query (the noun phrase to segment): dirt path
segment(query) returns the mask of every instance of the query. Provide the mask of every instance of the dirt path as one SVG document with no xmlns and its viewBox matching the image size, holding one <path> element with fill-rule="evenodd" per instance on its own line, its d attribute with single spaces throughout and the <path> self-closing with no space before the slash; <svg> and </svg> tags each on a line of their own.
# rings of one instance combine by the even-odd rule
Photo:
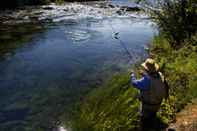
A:
<svg viewBox="0 0 197 131">
<path fill-rule="evenodd" d="M 196 101 L 192 103 L 187 105 L 181 112 L 177 113 L 176 118 L 176 122 L 171 124 L 170 125 L 168 129 L 168 131 L 197 131 L 197 101 Z"/>
</svg>

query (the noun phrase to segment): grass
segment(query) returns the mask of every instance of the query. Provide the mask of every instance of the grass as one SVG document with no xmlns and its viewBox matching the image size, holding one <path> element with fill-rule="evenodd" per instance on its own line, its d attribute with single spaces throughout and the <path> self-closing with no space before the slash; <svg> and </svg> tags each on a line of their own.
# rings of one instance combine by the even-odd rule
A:
<svg viewBox="0 0 197 131">
<path fill-rule="evenodd" d="M 135 89 L 131 88 L 130 89 L 129 81 L 129 77 L 128 73 L 123 75 L 117 75 L 110 81 L 105 83 L 102 87 L 98 88 L 91 92 L 81 105 L 80 111 L 80 115 L 76 117 L 77 122 L 75 122 L 73 126 L 76 129 L 74 130 L 83 131 L 87 130 L 92 131 L 90 130 L 99 131 L 111 131 L 133 129 L 137 127 L 135 126 L 138 122 L 138 113 L 139 102 L 135 99 L 136 93 L 137 93 Z"/>
<path fill-rule="evenodd" d="M 139 117 L 138 113 L 139 103 L 135 97 L 137 93 L 136 89 L 132 88 L 129 83 L 129 74 L 120 74 L 113 77 L 113 79 L 108 81 L 99 88 L 94 89 L 93 91 L 88 94 L 79 107 L 79 110 L 73 121 L 72 125 L 76 131 L 127 131 L 136 130 L 139 126 Z M 160 35 L 160 36 L 155 37 L 152 47 L 150 51 L 150 56 L 154 58 L 158 62 L 161 67 L 161 71 L 165 74 L 167 80 L 170 86 L 170 95 L 168 99 L 163 101 L 160 111 L 158 112 L 158 116 L 164 123 L 168 124 L 175 119 L 176 112 L 178 112 L 189 102 L 193 99 L 197 97 L 197 89 L 196 91 L 197 82 L 197 35 L 195 35 L 190 39 L 185 41 L 184 46 L 178 50 L 174 50 L 167 41 L 167 40 Z"/>
</svg>

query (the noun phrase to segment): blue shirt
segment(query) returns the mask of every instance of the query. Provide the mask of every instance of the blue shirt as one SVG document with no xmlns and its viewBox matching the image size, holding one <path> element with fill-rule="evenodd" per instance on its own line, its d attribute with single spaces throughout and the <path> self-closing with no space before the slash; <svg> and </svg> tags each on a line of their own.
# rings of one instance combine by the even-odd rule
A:
<svg viewBox="0 0 197 131">
<path fill-rule="evenodd" d="M 143 73 L 145 74 L 143 74 L 141 79 L 136 79 L 136 77 L 134 73 L 132 73 L 131 76 L 131 82 L 134 87 L 140 90 L 148 90 L 150 86 L 150 76 L 149 78 L 148 74 Z"/>
</svg>

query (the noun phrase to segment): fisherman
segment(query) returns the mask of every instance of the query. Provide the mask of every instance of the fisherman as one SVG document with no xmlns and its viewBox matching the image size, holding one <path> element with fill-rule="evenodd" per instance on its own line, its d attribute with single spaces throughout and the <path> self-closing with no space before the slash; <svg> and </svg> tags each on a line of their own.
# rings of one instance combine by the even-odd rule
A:
<svg viewBox="0 0 197 131">
<path fill-rule="evenodd" d="M 134 87 L 140 90 L 140 94 L 139 99 L 141 102 L 140 114 L 141 120 L 140 119 L 141 127 L 141 128 L 143 131 L 151 128 L 155 128 L 156 114 L 160 107 L 161 103 L 163 99 L 168 97 L 168 91 L 169 87 L 162 73 L 160 72 L 159 71 L 159 65 L 153 59 L 149 58 L 142 64 L 141 65 L 143 69 L 140 74 L 142 75 L 142 78 L 141 79 L 137 79 L 135 74 L 132 70 L 131 75 L 131 82 Z"/>
</svg>

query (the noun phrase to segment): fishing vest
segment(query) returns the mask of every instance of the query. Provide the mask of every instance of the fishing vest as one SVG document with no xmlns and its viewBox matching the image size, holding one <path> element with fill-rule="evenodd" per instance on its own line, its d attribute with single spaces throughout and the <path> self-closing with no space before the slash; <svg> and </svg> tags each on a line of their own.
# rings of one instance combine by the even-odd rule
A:
<svg viewBox="0 0 197 131">
<path fill-rule="evenodd" d="M 150 79 L 150 86 L 148 90 L 145 90 L 141 91 L 140 95 L 142 96 L 140 97 L 143 103 L 144 102 L 145 104 L 154 105 L 160 105 L 162 101 L 162 100 L 167 94 L 167 92 L 165 88 L 166 88 L 164 82 L 164 77 L 161 72 L 159 72 L 157 77 L 153 77 L 149 75 Z"/>
</svg>

